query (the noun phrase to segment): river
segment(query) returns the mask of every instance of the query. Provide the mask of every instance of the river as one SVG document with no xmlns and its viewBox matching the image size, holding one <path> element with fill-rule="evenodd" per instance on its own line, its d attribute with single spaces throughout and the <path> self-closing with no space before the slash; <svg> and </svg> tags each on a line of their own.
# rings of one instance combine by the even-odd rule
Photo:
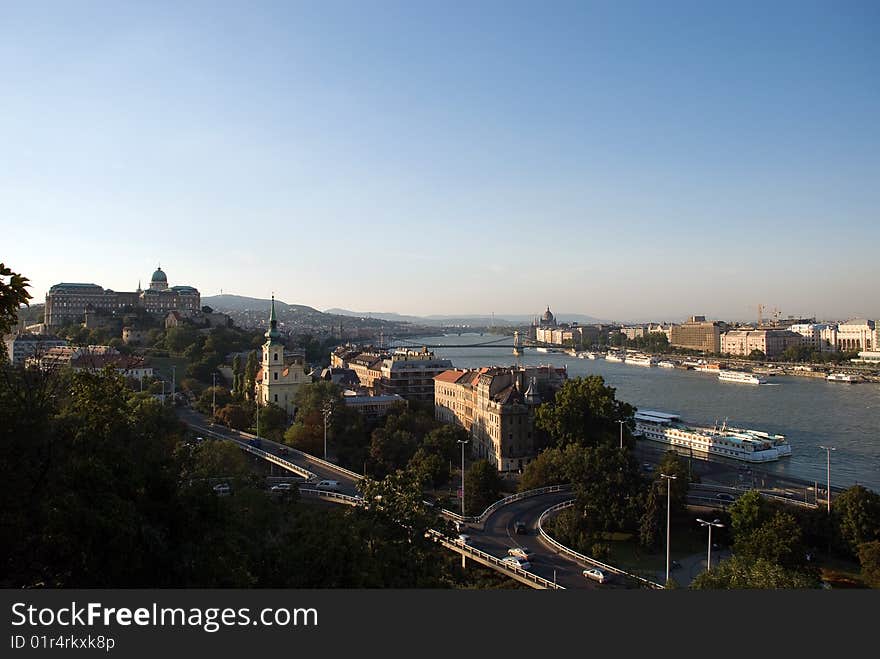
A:
<svg viewBox="0 0 880 659">
<path fill-rule="evenodd" d="M 597 360 L 581 359 L 558 353 L 541 353 L 528 347 L 520 361 L 524 365 L 550 364 L 567 367 L 569 378 L 597 374 L 617 390 L 617 397 L 640 408 L 679 413 L 686 422 L 709 426 L 727 419 L 728 425 L 751 428 L 785 435 L 792 447 L 792 456 L 761 466 L 762 470 L 779 475 L 824 484 L 826 480 L 826 453 L 819 445 L 835 447 L 831 457 L 831 481 L 834 488 L 860 484 L 880 493 L 880 385 L 871 383 L 851 384 L 828 382 L 823 379 L 789 376 L 773 376 L 765 386 L 720 382 L 713 374 L 655 367 L 650 368 Z M 517 362 L 510 347 L 456 348 L 456 345 L 484 343 L 501 339 L 496 335 L 464 334 L 422 337 L 414 341 L 449 347 L 433 348 L 437 355 L 450 359 L 456 368 L 473 368 L 492 365 L 509 366 Z"/>
</svg>

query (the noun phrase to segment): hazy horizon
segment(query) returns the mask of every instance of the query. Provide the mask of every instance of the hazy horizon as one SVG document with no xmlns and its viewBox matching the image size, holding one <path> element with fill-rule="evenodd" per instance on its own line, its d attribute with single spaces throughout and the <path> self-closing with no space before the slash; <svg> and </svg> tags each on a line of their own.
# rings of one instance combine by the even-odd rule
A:
<svg viewBox="0 0 880 659">
<path fill-rule="evenodd" d="M 880 85 L 880 6 L 870 2 L 820 5 L 799 2 L 707 4 L 483 2 L 461 7 L 403 3 L 162 3 L 57 3 L 6 6 L 0 30 L 0 72 L 5 83 L 0 113 L 0 218 L 3 228 L 2 262 L 30 279 L 35 303 L 57 282 L 90 282 L 116 290 L 134 290 L 161 263 L 171 285 L 194 285 L 207 297 L 224 292 L 305 305 L 414 315 L 539 314 L 547 307 L 611 320 L 682 320 L 693 314 L 738 321 L 756 318 L 758 302 L 789 315 L 823 319 L 880 318 L 877 290 L 880 192 Z"/>
</svg>

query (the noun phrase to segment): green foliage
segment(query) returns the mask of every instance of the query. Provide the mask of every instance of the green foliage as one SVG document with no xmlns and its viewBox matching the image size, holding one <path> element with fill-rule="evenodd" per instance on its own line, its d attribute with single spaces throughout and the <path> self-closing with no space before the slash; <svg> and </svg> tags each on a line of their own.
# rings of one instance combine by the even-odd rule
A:
<svg viewBox="0 0 880 659">
<path fill-rule="evenodd" d="M 531 462 L 525 467 L 519 485 L 519 491 L 523 492 L 553 485 L 565 484 L 570 482 L 568 473 L 565 466 L 563 449 L 551 448 L 543 451 Z"/>
<path fill-rule="evenodd" d="M 8 267 L 0 262 L 0 336 L 7 333 L 17 322 L 19 308 L 23 305 L 28 306 L 31 295 L 26 289 L 30 287 L 28 278 L 14 272 Z M 0 349 L 0 362 L 5 352 L 5 343 Z"/>
<path fill-rule="evenodd" d="M 861 567 L 861 573 L 866 582 L 875 588 L 880 588 L 880 540 L 869 541 L 859 545 L 858 556 Z"/>
<path fill-rule="evenodd" d="M 180 354 L 189 346 L 195 342 L 198 335 L 197 331 L 191 326 L 182 324 L 176 327 L 172 327 L 165 331 L 165 344 L 168 349 L 176 354 Z"/>
<path fill-rule="evenodd" d="M 758 349 L 753 349 L 746 358 L 753 361 L 762 361 L 766 359 L 766 356 L 764 352 Z"/>
<path fill-rule="evenodd" d="M 259 368 L 257 353 L 256 351 L 251 351 L 248 356 L 245 368 L 245 394 L 248 400 L 253 400 L 256 383 L 256 374 Z"/>
<path fill-rule="evenodd" d="M 237 430 L 246 430 L 250 427 L 251 415 L 241 404 L 234 403 L 230 403 L 223 406 L 217 413 L 217 421 L 222 424 Z"/>
<path fill-rule="evenodd" d="M 770 506 L 757 490 L 752 490 L 740 496 L 736 500 L 729 508 L 728 512 L 731 518 L 731 529 L 734 539 L 748 536 L 759 528 L 769 516 Z"/>
<path fill-rule="evenodd" d="M 760 557 L 754 560 L 735 555 L 721 562 L 710 571 L 701 573 L 692 583 L 690 587 L 697 590 L 716 589 L 803 589 L 818 588 L 819 580 L 815 573 L 788 569 L 772 561 Z"/>
<path fill-rule="evenodd" d="M 476 515 L 481 513 L 490 505 L 501 498 L 502 481 L 496 468 L 486 460 L 479 460 L 472 463 L 465 473 L 465 512 L 469 515 Z"/>
<path fill-rule="evenodd" d="M 856 555 L 859 550 L 859 546 L 865 543 L 880 540 L 880 495 L 856 484 L 848 489 L 832 500 L 832 513 L 839 531 L 839 535 L 846 548 L 852 555 Z"/>
<path fill-rule="evenodd" d="M 435 488 L 448 482 L 450 478 L 449 462 L 436 453 L 432 452 L 423 446 L 418 449 L 408 463 L 407 470 L 413 473 L 422 487 L 431 488 Z"/>
<path fill-rule="evenodd" d="M 535 424 L 538 429 L 547 432 L 555 446 L 562 447 L 573 443 L 588 446 L 594 446 L 604 443 L 616 443 L 619 433 L 618 420 L 631 420 L 635 408 L 624 402 L 616 400 L 614 388 L 607 386 L 601 376 L 594 375 L 581 378 L 567 380 L 559 390 L 552 401 L 540 405 L 537 411 Z"/>
<path fill-rule="evenodd" d="M 233 401 L 228 389 L 224 387 L 218 386 L 216 387 L 208 387 L 203 390 L 196 403 L 195 408 L 205 414 L 211 415 L 214 410 L 218 411 Z"/>
<path fill-rule="evenodd" d="M 260 407 L 259 414 L 259 427 L 260 435 L 276 442 L 282 442 L 285 430 L 287 429 L 289 421 L 289 417 L 284 409 L 272 403 Z"/>
</svg>

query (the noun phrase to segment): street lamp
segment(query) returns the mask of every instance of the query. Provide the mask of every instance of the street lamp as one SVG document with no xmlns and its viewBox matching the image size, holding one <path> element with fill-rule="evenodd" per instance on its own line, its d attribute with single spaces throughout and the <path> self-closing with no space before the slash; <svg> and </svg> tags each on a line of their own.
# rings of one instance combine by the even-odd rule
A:
<svg viewBox="0 0 880 659">
<path fill-rule="evenodd" d="M 712 527 L 721 528 L 725 526 L 717 518 L 711 522 L 697 518 L 697 521 L 703 526 L 708 526 L 709 531 L 708 536 L 707 570 L 707 573 L 711 567 L 711 554 L 712 544 L 711 539 L 712 531 Z"/>
<path fill-rule="evenodd" d="M 670 533 L 671 511 L 671 480 L 674 480 L 678 477 L 674 475 L 667 475 L 661 473 L 660 476 L 667 481 L 667 527 L 666 550 L 666 583 L 668 584 L 670 577 Z"/>
<path fill-rule="evenodd" d="M 176 402 L 175 401 L 176 385 L 176 365 L 172 365 L 172 387 L 171 391 L 172 403 Z"/>
<path fill-rule="evenodd" d="M 330 417 L 332 413 L 332 401 L 327 401 L 324 405 L 323 409 L 324 429 L 324 460 L 327 460 L 327 434 L 328 422 Z"/>
<path fill-rule="evenodd" d="M 214 421 L 216 413 L 215 411 L 216 399 L 216 372 L 212 374 L 212 418 L 211 425 L 214 425 Z"/>
<path fill-rule="evenodd" d="M 837 449 L 834 447 L 828 447 L 819 445 L 819 448 L 825 450 L 827 454 L 827 511 L 829 515 L 831 511 L 831 493 L 830 470 L 830 452 Z"/>
<path fill-rule="evenodd" d="M 620 445 L 619 447 L 622 451 L 623 447 L 623 432 L 624 424 L 627 422 L 624 420 L 618 420 L 617 423 L 620 424 Z"/>
<path fill-rule="evenodd" d="M 457 443 L 461 444 L 462 454 L 461 481 L 461 513 L 463 517 L 465 513 L 465 445 L 469 443 L 469 440 L 457 440 Z"/>
</svg>

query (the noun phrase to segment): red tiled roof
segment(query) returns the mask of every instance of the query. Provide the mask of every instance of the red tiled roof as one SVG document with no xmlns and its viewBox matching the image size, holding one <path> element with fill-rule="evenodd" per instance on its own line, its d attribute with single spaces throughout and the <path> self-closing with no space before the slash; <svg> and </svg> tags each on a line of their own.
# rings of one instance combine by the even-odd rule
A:
<svg viewBox="0 0 880 659">
<path fill-rule="evenodd" d="M 455 383 L 467 372 L 462 370 L 450 369 L 452 370 L 447 370 L 435 376 L 433 380 L 442 382 Z"/>
</svg>

